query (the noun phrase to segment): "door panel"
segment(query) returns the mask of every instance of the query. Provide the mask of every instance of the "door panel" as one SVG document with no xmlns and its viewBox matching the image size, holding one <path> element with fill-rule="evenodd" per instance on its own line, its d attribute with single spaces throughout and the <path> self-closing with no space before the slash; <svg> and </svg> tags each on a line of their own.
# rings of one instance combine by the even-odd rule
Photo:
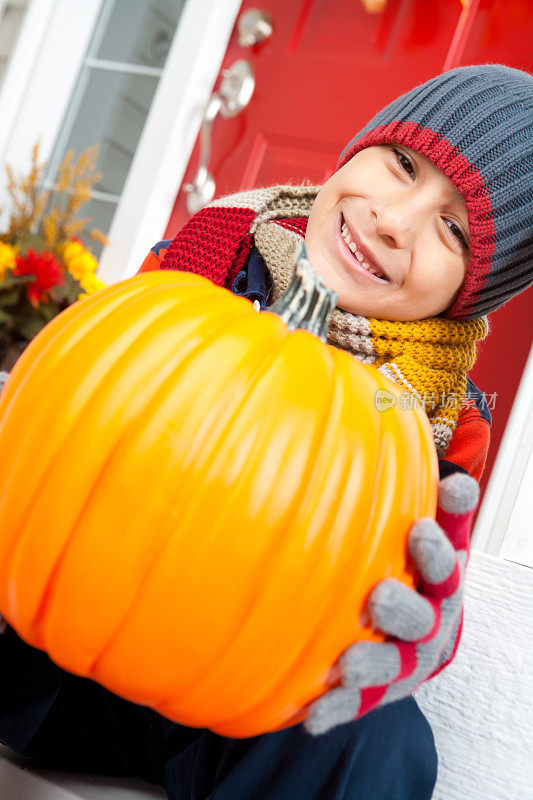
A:
<svg viewBox="0 0 533 800">
<path fill-rule="evenodd" d="M 283 180 L 279 175 L 299 175 L 298 180 L 308 177 L 311 173 L 317 176 L 316 183 L 324 183 L 333 172 L 332 159 L 332 151 L 335 152 L 335 145 L 331 143 L 307 140 L 302 137 L 290 137 L 272 132 L 257 132 L 253 141 L 239 185 L 242 189 L 251 187 L 272 185 Z"/>
</svg>

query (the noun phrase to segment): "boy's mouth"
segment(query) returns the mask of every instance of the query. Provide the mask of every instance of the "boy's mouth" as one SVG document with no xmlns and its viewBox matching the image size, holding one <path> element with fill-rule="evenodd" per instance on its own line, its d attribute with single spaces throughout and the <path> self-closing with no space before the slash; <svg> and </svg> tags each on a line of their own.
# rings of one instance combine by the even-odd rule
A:
<svg viewBox="0 0 533 800">
<path fill-rule="evenodd" d="M 390 283 L 388 277 L 381 271 L 367 262 L 362 252 L 357 248 L 357 244 L 341 212 L 340 217 L 340 234 L 355 263 L 355 265 L 365 272 L 368 276 L 382 283 Z"/>
</svg>

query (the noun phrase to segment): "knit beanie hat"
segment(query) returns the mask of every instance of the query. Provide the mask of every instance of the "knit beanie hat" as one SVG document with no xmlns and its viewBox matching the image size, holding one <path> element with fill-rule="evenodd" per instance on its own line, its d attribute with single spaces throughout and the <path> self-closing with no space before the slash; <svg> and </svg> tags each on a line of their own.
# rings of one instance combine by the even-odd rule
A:
<svg viewBox="0 0 533 800">
<path fill-rule="evenodd" d="M 358 133 L 341 154 L 336 169 L 341 167 L 358 152 L 367 147 L 388 143 L 403 144 L 429 159 L 448 177 L 464 197 L 471 233 L 469 262 L 465 281 L 455 302 L 442 316 L 454 319 L 474 319 L 493 311 L 533 283 L 533 77 L 525 72 L 499 64 L 486 64 L 452 69 L 414 88 L 385 107 Z"/>
</svg>

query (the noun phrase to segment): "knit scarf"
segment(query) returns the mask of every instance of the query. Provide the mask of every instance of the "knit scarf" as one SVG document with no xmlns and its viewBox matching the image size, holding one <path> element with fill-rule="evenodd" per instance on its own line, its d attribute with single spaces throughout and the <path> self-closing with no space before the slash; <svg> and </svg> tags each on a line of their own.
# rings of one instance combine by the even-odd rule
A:
<svg viewBox="0 0 533 800">
<path fill-rule="evenodd" d="M 401 400 L 405 407 L 417 406 L 424 409 L 430 421 L 438 456 L 444 456 L 456 426 L 460 410 L 466 396 L 467 374 L 475 362 L 477 341 L 484 339 L 488 332 L 488 321 L 486 317 L 468 321 L 458 321 L 437 317 L 405 322 L 391 321 L 361 316 L 336 308 L 332 313 L 327 340 L 329 344 L 345 350 L 363 363 L 371 364 L 402 388 Z M 237 272 L 244 265 L 253 241 L 263 258 L 274 282 L 267 301 L 269 306 L 287 289 L 293 272 L 298 245 L 304 235 L 310 210 L 320 186 L 296 186 L 286 185 L 259 189 L 227 196 L 215 201 L 192 217 L 169 246 L 161 267 L 165 269 L 184 269 L 206 275 L 216 283 L 230 287 Z"/>
</svg>

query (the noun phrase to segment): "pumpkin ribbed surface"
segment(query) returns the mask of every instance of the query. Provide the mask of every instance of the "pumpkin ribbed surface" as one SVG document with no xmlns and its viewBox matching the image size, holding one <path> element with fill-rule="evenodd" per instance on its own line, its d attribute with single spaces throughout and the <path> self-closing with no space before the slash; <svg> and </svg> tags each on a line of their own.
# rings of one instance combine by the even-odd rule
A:
<svg viewBox="0 0 533 800">
<path fill-rule="evenodd" d="M 399 408 L 399 389 L 378 372 L 302 330 L 290 331 L 273 312 L 255 313 L 250 302 L 187 272 L 164 271 L 138 275 L 88 297 L 55 317 L 31 343 L 13 369 L 0 400 L 0 611 L 27 642 L 46 651 L 62 668 L 96 680 L 119 695 L 152 708 L 182 724 L 208 728 L 224 736 L 252 736 L 300 721 L 305 706 L 332 685 L 331 667 L 346 647 L 357 640 L 382 638 L 365 626 L 361 613 L 370 589 L 385 576 L 411 582 L 406 563 L 406 537 L 413 520 L 435 514 L 438 469 L 429 422 L 421 410 Z M 375 393 L 383 388 L 397 399 L 394 409 L 376 411 Z"/>
</svg>

